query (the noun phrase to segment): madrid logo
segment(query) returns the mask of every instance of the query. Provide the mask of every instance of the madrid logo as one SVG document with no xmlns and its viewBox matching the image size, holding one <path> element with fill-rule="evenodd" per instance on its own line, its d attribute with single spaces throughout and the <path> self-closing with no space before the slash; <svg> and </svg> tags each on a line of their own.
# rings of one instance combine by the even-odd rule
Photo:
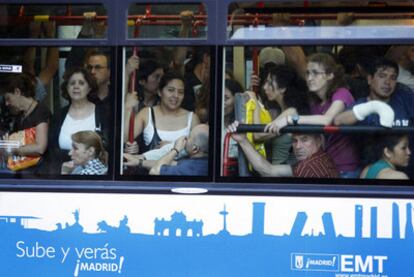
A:
<svg viewBox="0 0 414 277">
<path fill-rule="evenodd" d="M 303 260 L 304 260 L 302 255 L 298 255 L 296 256 L 295 257 L 295 267 L 298 269 L 302 269 L 303 267 L 303 263 L 304 265 Z"/>
</svg>

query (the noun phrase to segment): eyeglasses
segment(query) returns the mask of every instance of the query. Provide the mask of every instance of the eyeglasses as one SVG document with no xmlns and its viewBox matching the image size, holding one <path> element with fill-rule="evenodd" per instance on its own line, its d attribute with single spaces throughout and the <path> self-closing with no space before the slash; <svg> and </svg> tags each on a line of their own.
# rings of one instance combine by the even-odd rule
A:
<svg viewBox="0 0 414 277">
<path fill-rule="evenodd" d="M 311 76 L 313 77 L 325 74 L 327 73 L 325 72 L 313 70 L 309 71 L 307 70 L 305 74 L 306 74 L 307 77 Z"/>
<path fill-rule="evenodd" d="M 87 65 L 86 68 L 88 71 L 92 71 L 94 69 L 98 71 L 104 69 L 102 68 L 107 68 L 107 66 L 95 65 Z"/>
</svg>

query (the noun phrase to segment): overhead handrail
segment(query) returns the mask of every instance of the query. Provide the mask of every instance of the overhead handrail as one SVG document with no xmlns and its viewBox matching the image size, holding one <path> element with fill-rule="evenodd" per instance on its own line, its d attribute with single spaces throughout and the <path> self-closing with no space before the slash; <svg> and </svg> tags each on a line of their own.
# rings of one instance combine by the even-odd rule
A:
<svg viewBox="0 0 414 277">
<path fill-rule="evenodd" d="M 17 16 L 6 16 L 8 22 L 15 23 L 26 23 L 34 21 L 55 21 L 60 25 L 80 24 L 86 17 L 82 15 L 73 15 L 69 14 L 63 15 L 49 15 L 45 14 L 33 15 L 24 15 L 24 7 L 21 7 Z M 128 25 L 134 24 L 136 20 L 141 19 L 143 25 L 178 25 L 181 23 L 179 15 L 157 15 L 145 12 L 147 13 L 144 15 L 127 15 Z M 238 25 L 256 25 L 271 24 L 273 16 L 272 14 L 262 14 L 257 13 L 253 14 L 235 15 L 233 17 L 232 23 Z M 408 12 L 404 13 L 400 12 L 401 13 L 352 13 L 352 19 L 414 19 L 414 12 Z M 311 19 L 328 20 L 336 20 L 338 13 L 290 13 L 289 16 L 292 22 L 299 20 Z M 200 25 L 205 24 L 208 16 L 204 14 L 197 15 L 194 15 L 194 20 L 199 22 Z M 104 15 L 98 16 L 93 19 L 97 21 L 107 21 L 108 16 Z M 228 15 L 228 19 L 230 20 L 231 15 Z"/>
<path fill-rule="evenodd" d="M 332 134 L 336 133 L 347 134 L 357 133 L 362 134 L 397 134 L 414 133 L 414 127 L 394 127 L 390 128 L 379 126 L 345 125 L 340 126 L 326 125 L 299 125 L 293 126 L 287 126 L 280 129 L 280 133 L 317 133 Z M 237 133 L 254 132 L 264 132 L 265 124 L 240 124 L 237 128 Z"/>
</svg>

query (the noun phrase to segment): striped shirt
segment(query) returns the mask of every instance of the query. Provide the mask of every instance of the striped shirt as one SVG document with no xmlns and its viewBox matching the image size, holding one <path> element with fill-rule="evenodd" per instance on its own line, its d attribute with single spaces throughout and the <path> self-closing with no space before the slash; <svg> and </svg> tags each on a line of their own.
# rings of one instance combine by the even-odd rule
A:
<svg viewBox="0 0 414 277">
<path fill-rule="evenodd" d="M 320 150 L 307 159 L 300 161 L 292 167 L 293 177 L 317 178 L 332 178 L 339 177 L 338 171 L 331 157 L 324 151 Z"/>
</svg>

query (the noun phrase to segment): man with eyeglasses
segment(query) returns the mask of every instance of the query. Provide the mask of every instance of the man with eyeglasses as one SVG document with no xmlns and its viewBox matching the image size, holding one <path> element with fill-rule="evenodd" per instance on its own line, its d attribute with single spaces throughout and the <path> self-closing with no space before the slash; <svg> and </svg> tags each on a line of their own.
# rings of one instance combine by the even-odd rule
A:
<svg viewBox="0 0 414 277">
<path fill-rule="evenodd" d="M 97 82 L 98 86 L 98 93 L 97 95 L 100 100 L 103 101 L 108 98 L 109 94 L 110 74 L 110 70 L 109 66 L 110 60 L 109 56 L 105 53 L 101 51 L 96 50 L 89 53 L 86 58 L 85 65 L 86 69 L 90 72 Z"/>
</svg>

